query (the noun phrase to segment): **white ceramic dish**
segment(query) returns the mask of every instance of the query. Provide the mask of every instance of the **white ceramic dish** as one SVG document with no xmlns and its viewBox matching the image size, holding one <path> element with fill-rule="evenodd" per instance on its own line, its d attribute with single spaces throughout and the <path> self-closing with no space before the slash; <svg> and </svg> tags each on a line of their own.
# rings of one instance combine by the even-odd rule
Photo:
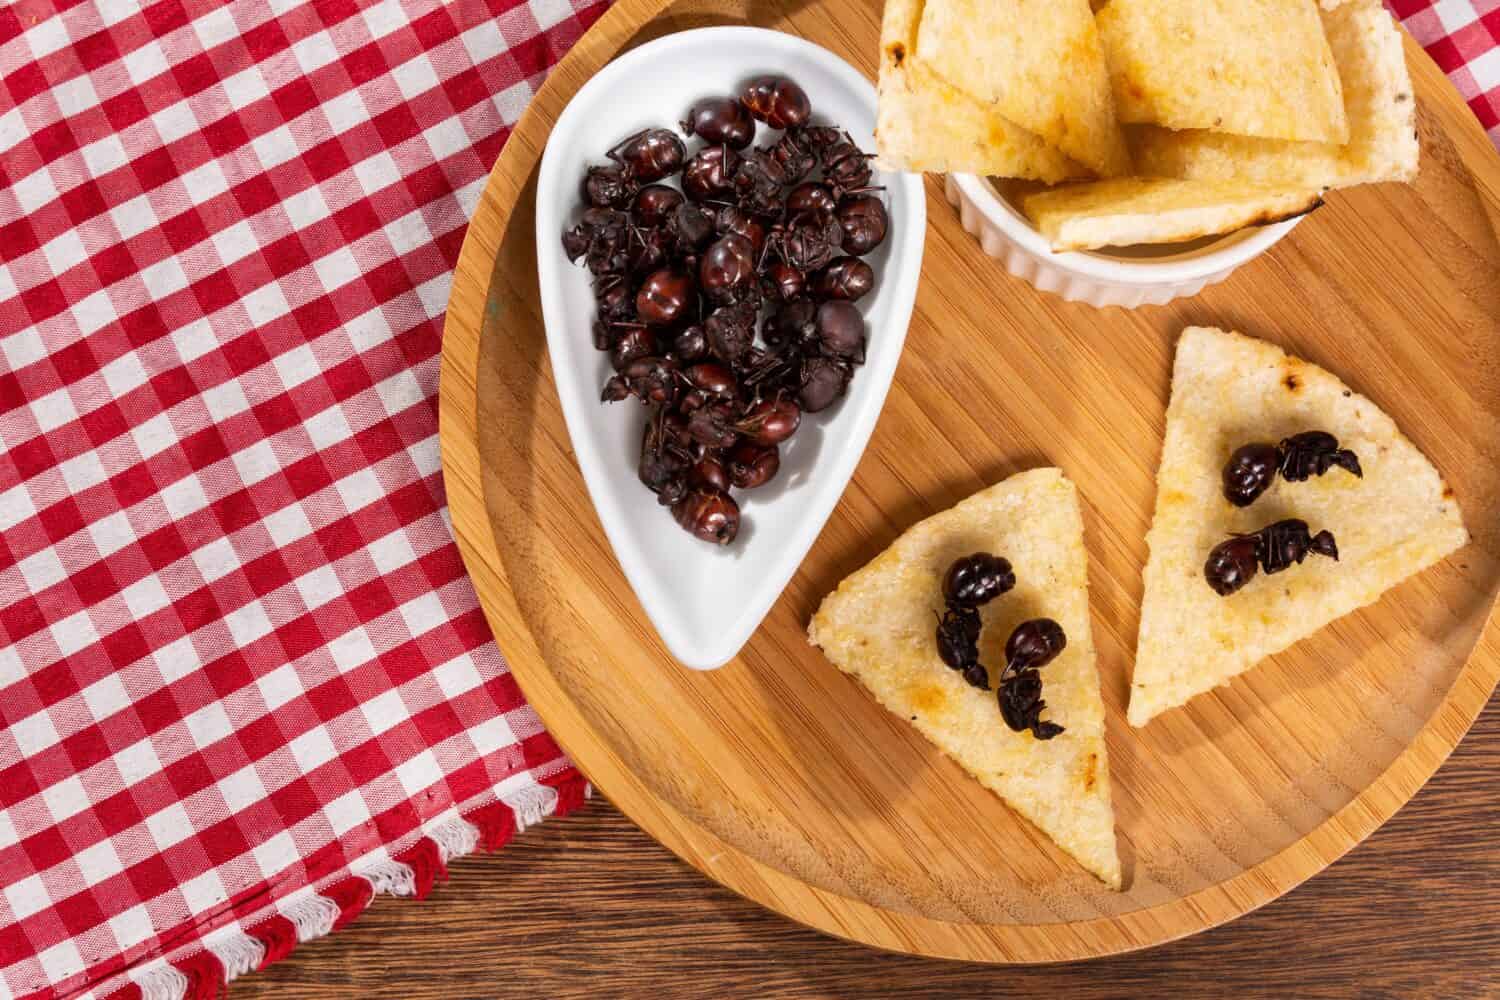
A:
<svg viewBox="0 0 1500 1000">
<path fill-rule="evenodd" d="M 989 179 L 970 174 L 957 174 L 946 177 L 945 188 L 948 200 L 959 212 L 963 227 L 978 240 L 985 253 L 999 260 L 1008 272 L 1041 290 L 1098 307 L 1115 306 L 1130 308 L 1145 304 L 1163 304 L 1177 298 L 1195 295 L 1206 286 L 1225 280 L 1235 269 L 1270 248 L 1296 226 L 1302 216 L 1264 226 L 1251 228 L 1184 248 L 1132 248 L 1117 252 L 1054 252 L 1027 219 L 1002 198 Z"/>
<path fill-rule="evenodd" d="M 594 303 L 587 269 L 567 262 L 559 235 L 582 211 L 578 185 L 586 164 L 604 162 L 605 150 L 645 126 L 673 127 L 699 97 L 735 93 L 752 76 L 773 71 L 791 76 L 807 89 L 817 121 L 839 123 L 865 150 L 874 150 L 875 89 L 859 72 L 826 50 L 791 35 L 753 28 L 715 27 L 669 35 L 623 54 L 584 85 L 559 118 L 548 141 L 539 172 L 536 217 L 540 293 L 552 366 L 573 447 L 597 512 L 625 575 L 670 652 L 693 669 L 714 669 L 735 656 L 779 596 L 844 490 L 879 415 L 905 339 L 920 272 L 926 217 L 920 176 L 878 172 L 873 183 L 883 185 L 891 222 L 888 238 L 868 259 L 877 271 L 876 289 L 859 304 L 867 320 L 869 349 L 845 399 L 824 413 L 809 415 L 783 451 L 780 475 L 758 491 L 736 491 L 743 515 L 739 538 L 728 548 L 719 549 L 682 531 L 635 475 L 646 410 L 632 401 L 605 406 L 598 393 L 611 372 L 607 358 L 590 343 Z M 758 145 L 774 134 L 762 127 Z"/>
</svg>

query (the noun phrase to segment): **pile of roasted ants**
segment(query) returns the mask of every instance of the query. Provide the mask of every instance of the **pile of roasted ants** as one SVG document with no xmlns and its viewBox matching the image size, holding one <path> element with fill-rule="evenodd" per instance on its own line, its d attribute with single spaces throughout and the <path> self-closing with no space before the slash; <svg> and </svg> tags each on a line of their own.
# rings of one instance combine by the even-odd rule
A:
<svg viewBox="0 0 1500 1000">
<path fill-rule="evenodd" d="M 649 407 L 637 475 L 683 527 L 699 538 L 725 546 L 738 534 L 741 512 L 730 488 L 752 489 L 773 480 L 780 467 L 780 446 L 797 431 L 803 413 L 823 411 L 844 395 L 867 346 L 864 318 L 853 304 L 872 290 L 876 274 L 862 257 L 885 241 L 889 215 L 871 180 L 870 159 L 841 128 L 811 123 L 812 106 L 803 88 L 782 75 L 751 79 L 739 96 L 701 100 L 691 108 L 680 130 L 705 142 L 691 157 L 682 139 L 670 129 L 652 128 L 630 135 L 607 153 L 610 165 L 589 166 L 581 186 L 587 208 L 561 241 L 570 261 L 584 261 L 592 274 L 598 314 L 592 330 L 595 348 L 608 353 L 615 373 L 604 386 L 601 399 L 610 403 L 634 397 Z M 781 133 L 774 141 L 752 150 L 758 121 Z M 680 191 L 661 182 L 680 173 Z"/>
</svg>

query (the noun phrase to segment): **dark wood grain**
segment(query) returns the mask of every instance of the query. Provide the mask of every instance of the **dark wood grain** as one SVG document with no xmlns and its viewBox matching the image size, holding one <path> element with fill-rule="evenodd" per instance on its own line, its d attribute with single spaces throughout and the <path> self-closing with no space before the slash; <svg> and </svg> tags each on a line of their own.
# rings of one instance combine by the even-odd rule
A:
<svg viewBox="0 0 1500 1000">
<path fill-rule="evenodd" d="M 880 953 L 804 929 L 714 886 L 645 836 L 608 804 L 598 799 L 575 815 L 527 831 L 499 854 L 456 862 L 451 882 L 423 902 L 381 899 L 355 924 L 329 939 L 305 946 L 284 963 L 233 984 L 230 1000 L 338 1000 L 571 997 L 876 997 L 1025 996 L 1063 998 L 1236 996 L 1467 998 L 1500 996 L 1500 891 L 1500 706 L 1492 703 L 1445 766 L 1418 796 L 1362 846 L 1293 893 L 1231 924 L 1150 951 L 1087 963 L 1033 968 L 975 966 Z"/>
</svg>

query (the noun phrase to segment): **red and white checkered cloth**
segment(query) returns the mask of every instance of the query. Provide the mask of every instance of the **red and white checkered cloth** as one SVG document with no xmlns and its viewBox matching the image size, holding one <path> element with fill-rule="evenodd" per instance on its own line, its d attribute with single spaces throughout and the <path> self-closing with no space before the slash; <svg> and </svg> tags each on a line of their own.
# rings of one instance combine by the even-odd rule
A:
<svg viewBox="0 0 1500 1000">
<path fill-rule="evenodd" d="M 1448 76 L 1495 143 L 1500 148 L 1500 0 L 1386 0 L 1386 5 Z"/>
<path fill-rule="evenodd" d="M 0 5 L 0 681 L 0 998 L 139 993 L 148 998 L 211 997 L 223 983 L 356 916 L 376 891 L 423 895 L 452 856 L 503 843 L 517 826 L 578 802 L 585 787 L 524 703 L 487 631 L 443 517 L 435 404 L 441 318 L 466 219 L 509 130 L 548 68 L 602 11 L 605 0 L 308 0 L 21 2 Z M 1392 6 L 1450 73 L 1491 134 L 1500 139 L 1500 0 L 1392 0 Z"/>
<path fill-rule="evenodd" d="M 163 2 L 0 3 L 0 887 L 0 997 L 103 995 L 129 984 L 151 998 L 201 994 L 357 914 L 375 889 L 422 894 L 450 856 L 503 842 L 517 826 L 580 800 L 585 786 L 525 704 L 489 634 L 445 522 L 435 410 L 442 314 L 466 222 L 511 126 L 550 67 L 605 8 L 588 0 Z"/>
</svg>

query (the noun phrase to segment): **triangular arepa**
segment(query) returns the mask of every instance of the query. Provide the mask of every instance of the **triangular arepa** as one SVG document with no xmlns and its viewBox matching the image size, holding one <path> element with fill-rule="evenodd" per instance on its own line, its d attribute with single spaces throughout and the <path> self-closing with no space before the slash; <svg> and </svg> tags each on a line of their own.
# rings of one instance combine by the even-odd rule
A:
<svg viewBox="0 0 1500 1000">
<path fill-rule="evenodd" d="M 1098 26 L 1107 54 L 1120 121 L 1134 123 L 1152 123 L 1172 128 L 1199 128 L 1267 138 L 1346 143 L 1350 136 L 1340 76 L 1314 0 L 1112 0 L 1098 13 Z"/>
<path fill-rule="evenodd" d="M 1233 677 L 1355 609 L 1375 601 L 1385 591 L 1468 543 L 1459 507 L 1435 468 L 1377 407 L 1329 373 L 1256 339 L 1215 329 L 1188 328 L 1179 340 L 1145 576 L 1143 604 L 1128 719 L 1136 727 Z M 1279 479 L 1248 508 L 1236 508 L 1222 496 L 1221 473 L 1233 450 L 1254 441 L 1273 442 L 1309 430 L 1327 431 L 1359 457 L 1362 479 L 1337 468 L 1301 483 Z M 1210 550 L 1232 532 L 1250 532 L 1287 517 L 1305 520 L 1312 531 L 1329 530 L 1336 536 L 1339 560 L 1315 557 L 1276 575 L 1259 574 L 1238 592 L 1222 598 L 1205 581 L 1204 564 Z"/>
<path fill-rule="evenodd" d="M 926 0 L 916 32 L 916 55 L 936 72 L 1010 122 L 1036 135 L 1104 178 L 1127 174 L 1130 169 L 1129 152 L 1116 115 L 1104 47 L 1088 0 Z"/>
<path fill-rule="evenodd" d="M 1342 84 L 1351 140 L 1346 144 L 1256 138 L 1200 129 L 1175 130 L 1144 124 L 1127 130 L 1142 175 L 1328 188 L 1385 181 L 1410 181 L 1418 172 L 1419 150 L 1412 85 L 1405 61 L 1401 30 L 1377 0 L 1358 0 L 1320 12 Z"/>
<path fill-rule="evenodd" d="M 877 163 L 889 170 L 965 173 L 1037 180 L 1052 183 L 1089 174 L 1086 170 L 1037 135 L 1009 121 L 989 106 L 955 87 L 927 66 L 917 53 L 916 38 L 923 0 L 887 0 L 883 15 L 876 133 Z"/>
<path fill-rule="evenodd" d="M 809 637 L 835 665 L 859 679 L 887 709 L 912 725 L 1103 881 L 1116 888 L 1120 885 L 1101 695 L 1090 628 L 1083 522 L 1075 488 L 1057 469 L 1038 469 L 1014 476 L 911 528 L 875 560 L 845 580 L 823 603 L 809 627 Z M 975 689 L 938 657 L 934 637 L 936 614 L 943 608 L 942 577 L 954 560 L 979 550 L 1006 557 L 1014 568 L 1016 587 L 983 607 L 980 657 L 995 684 L 1004 665 L 1003 646 L 1012 629 L 1023 620 L 1045 616 L 1061 623 L 1068 640 L 1063 653 L 1041 670 L 1047 718 L 1066 728 L 1050 741 L 1010 730 L 1002 719 L 995 691 Z"/>
<path fill-rule="evenodd" d="M 1022 209 L 1055 251 L 1096 249 L 1102 247 L 1184 242 L 1256 225 L 1269 224 L 1312 211 L 1322 200 L 1316 189 L 1256 185 L 1240 182 L 1151 178 L 1120 178 L 1061 185 L 1021 196 Z"/>
</svg>

